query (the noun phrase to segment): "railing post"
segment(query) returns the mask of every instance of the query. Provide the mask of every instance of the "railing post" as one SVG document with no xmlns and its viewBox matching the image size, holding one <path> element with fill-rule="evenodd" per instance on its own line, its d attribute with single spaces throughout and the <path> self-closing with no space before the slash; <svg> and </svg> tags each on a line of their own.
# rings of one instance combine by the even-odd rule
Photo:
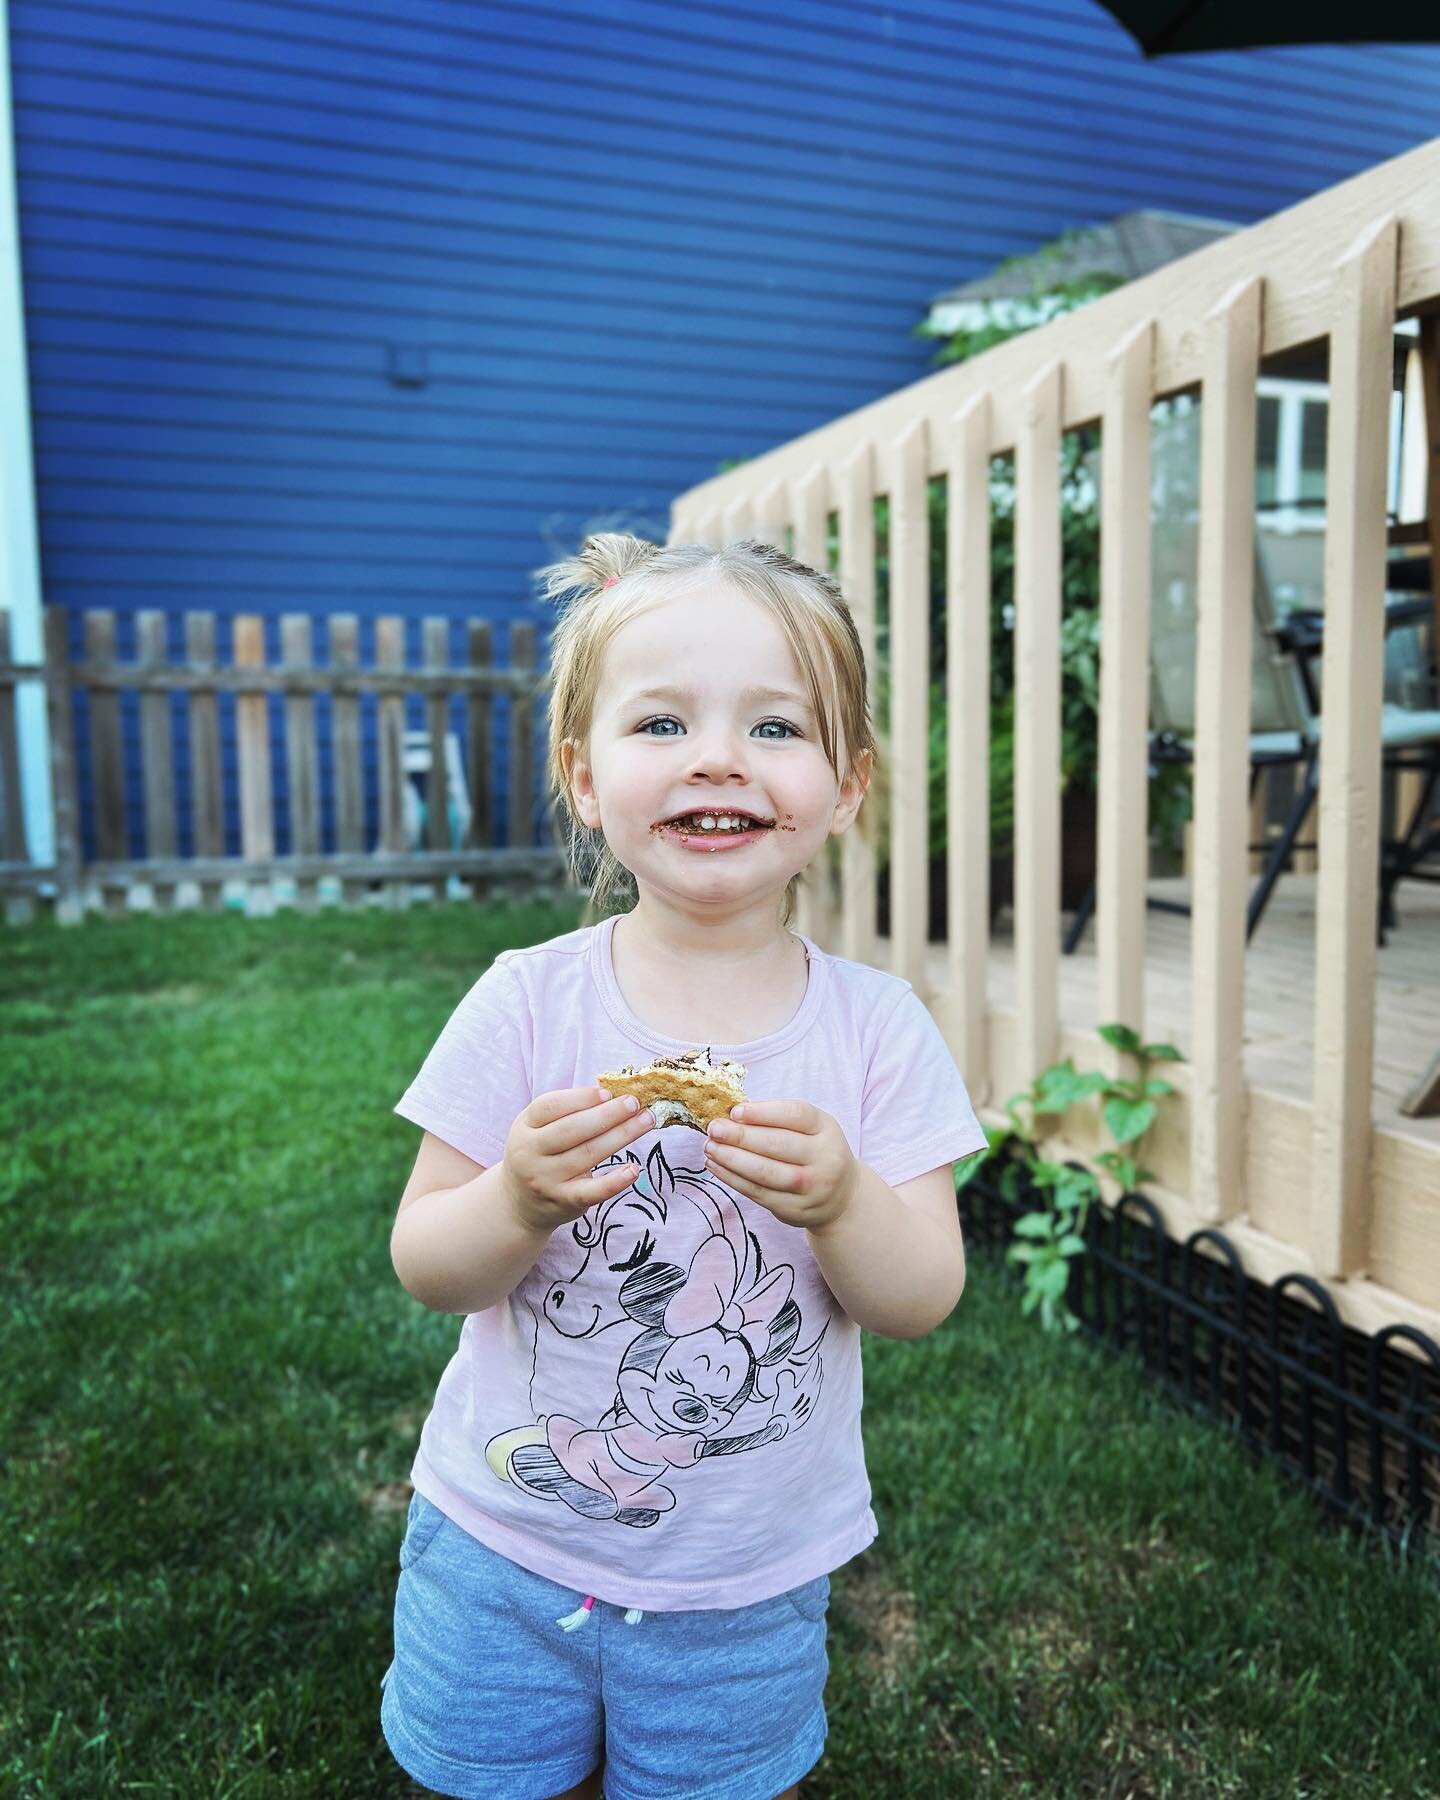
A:
<svg viewBox="0 0 1440 1800">
<path fill-rule="evenodd" d="M 1148 830 L 1149 619 L 1151 571 L 1150 422 L 1155 325 L 1149 319 L 1132 328 L 1109 357 L 1101 442 L 1100 623 L 1098 822 L 1096 887 L 1097 1025 L 1118 1021 L 1143 1034 Z M 1100 1057 L 1111 1073 L 1121 1073 L 1122 1054 L 1104 1043 Z"/>
<path fill-rule="evenodd" d="M 876 702 L 878 679 L 875 614 L 874 458 L 871 445 L 867 441 L 854 448 L 839 473 L 839 573 L 864 654 L 867 682 L 867 699 L 887 779 L 889 750 L 880 742 Z M 861 836 L 860 821 L 868 815 L 867 828 L 872 829 L 878 813 L 880 771 L 878 766 L 859 819 L 841 842 L 842 909 L 839 952 L 848 959 L 873 965 L 876 953 L 877 860 L 873 840 Z"/>
<path fill-rule="evenodd" d="M 952 1044 L 958 1039 L 958 1059 L 974 1104 L 982 1104 L 990 1093 L 987 1011 L 991 842 L 990 825 L 989 731 L 991 634 L 990 396 L 981 392 L 956 415 L 951 428 L 947 484 L 946 724 L 947 728 L 947 921 L 946 1024 Z"/>
<path fill-rule="evenodd" d="M 1321 737 L 1316 905 L 1316 990 L 1311 1170 L 1311 1255 L 1317 1274 L 1342 1279 L 1362 1273 L 1369 1256 L 1373 1065 L 1386 541 L 1386 455 L 1391 401 L 1398 228 L 1388 217 L 1363 232 L 1336 269 L 1336 318 L 1331 332 L 1326 480 L 1324 729 Z"/>
<path fill-rule="evenodd" d="M 1248 278 L 1229 291 L 1207 319 L 1207 356 L 1202 390 L 1199 566 L 1197 583 L 1192 950 L 1192 1004 L 1191 1193 L 1197 1212 L 1206 1220 L 1222 1221 L 1245 1208 L 1244 958 L 1246 935 L 1249 746 L 1253 615 L 1256 388 L 1261 330 L 1262 283 Z"/>
<path fill-rule="evenodd" d="M 765 489 L 756 502 L 748 535 L 783 551 L 786 547 L 786 527 L 789 520 L 789 509 L 786 483 L 774 481 Z"/>
<path fill-rule="evenodd" d="M 827 518 L 828 482 L 825 469 L 817 465 L 795 480 L 781 509 L 793 523 L 795 559 L 824 573 L 827 560 Z M 837 950 L 838 920 L 834 882 L 839 850 L 833 839 L 826 841 L 805 873 L 797 897 L 801 903 L 805 922 L 800 928 L 831 953 Z"/>
<path fill-rule="evenodd" d="M 1060 724 L 1061 532 L 1059 466 L 1063 376 L 1060 363 L 1051 362 L 1024 389 L 1015 465 L 1015 832 L 1014 883 L 1015 943 L 1018 998 L 1018 1044 L 1022 1079 L 1027 1083 L 1054 1059 L 1058 1046 L 1058 968 L 1060 925 Z"/>
<path fill-rule="evenodd" d="M 723 515 L 722 535 L 726 544 L 751 536 L 754 528 L 754 505 L 751 496 L 743 495 L 738 497 L 725 508 Z"/>
<path fill-rule="evenodd" d="M 889 591 L 890 659 L 890 723 L 894 757 L 891 816 L 890 925 L 892 972 L 906 979 L 925 1002 L 931 999 L 926 968 L 928 929 L 928 750 L 929 574 L 927 486 L 928 467 L 927 426 L 918 420 L 892 445 L 888 485 L 890 502 Z"/>
</svg>

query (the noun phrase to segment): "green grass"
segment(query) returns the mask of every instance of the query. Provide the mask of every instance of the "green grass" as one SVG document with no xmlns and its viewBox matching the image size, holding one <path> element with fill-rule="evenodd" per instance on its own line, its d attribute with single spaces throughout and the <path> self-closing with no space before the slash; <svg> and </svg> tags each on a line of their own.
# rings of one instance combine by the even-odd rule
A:
<svg viewBox="0 0 1440 1800">
<path fill-rule="evenodd" d="M 387 1234 L 417 1134 L 389 1111 L 457 999 L 498 949 L 569 929 L 574 912 L 453 909 L 249 920 L 232 915 L 32 927 L 0 934 L 0 1197 L 4 1226 L 0 1641 L 0 1795 L 399 1796 L 415 1791 L 390 1760 L 377 1727 L 407 1473 L 419 1426 L 458 1325 L 411 1302 L 389 1268 Z M 919 1343 L 866 1339 L 866 1432 L 881 1540 L 833 1579 L 829 1745 L 806 1799 L 1238 1796 L 1419 1797 L 1440 1794 L 1440 1589 L 1434 1563 L 1403 1569 L 1386 1547 L 1337 1536 L 1310 1499 L 1207 1423 L 1174 1410 L 1138 1371 L 1088 1344 L 1045 1337 L 998 1268 L 976 1255 L 957 1314 Z"/>
</svg>

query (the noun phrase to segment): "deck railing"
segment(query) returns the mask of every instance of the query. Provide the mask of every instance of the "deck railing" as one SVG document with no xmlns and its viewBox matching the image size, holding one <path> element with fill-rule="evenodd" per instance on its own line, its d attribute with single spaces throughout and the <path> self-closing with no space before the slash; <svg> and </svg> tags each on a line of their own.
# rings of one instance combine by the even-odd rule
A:
<svg viewBox="0 0 1440 1800">
<path fill-rule="evenodd" d="M 1308 1219 L 1286 1234 L 1301 1267 L 1336 1283 L 1376 1272 L 1371 1116 L 1388 447 L 1396 318 L 1440 309 L 1440 140 L 1397 159 L 973 359 L 933 375 L 688 491 L 674 505 L 672 539 L 788 538 L 799 557 L 822 566 L 832 514 L 841 575 L 875 674 L 875 497 L 889 498 L 891 965 L 930 1002 L 976 1098 L 1001 1102 L 1059 1054 L 1061 612 L 1060 456 L 1062 433 L 1098 423 L 1103 447 L 1097 907 L 1098 1023 L 1144 1020 L 1152 408 L 1159 399 L 1197 390 L 1202 397 L 1191 964 L 1186 1141 L 1162 1147 L 1164 1184 L 1184 1205 L 1184 1225 L 1237 1221 L 1250 1212 L 1255 1167 L 1242 1048 L 1251 801 L 1248 792 L 1257 379 L 1262 361 L 1329 340 L 1324 728 L 1321 754 L 1312 1103 L 1308 1123 Z M 1015 457 L 1015 954 L 1018 1000 L 1012 1019 L 987 1005 L 991 459 L 1009 452 Z M 927 482 L 947 483 L 946 679 L 949 909 L 945 977 L 937 987 L 927 978 L 927 717 L 929 696 Z M 846 835 L 834 886 L 818 864 L 806 875 L 803 927 L 845 955 L 875 961 L 873 857 L 854 832 Z M 1440 1309 L 1440 1187 L 1403 1233 L 1392 1219 L 1386 1254 L 1428 1255 L 1431 1273 L 1391 1284 Z"/>
</svg>

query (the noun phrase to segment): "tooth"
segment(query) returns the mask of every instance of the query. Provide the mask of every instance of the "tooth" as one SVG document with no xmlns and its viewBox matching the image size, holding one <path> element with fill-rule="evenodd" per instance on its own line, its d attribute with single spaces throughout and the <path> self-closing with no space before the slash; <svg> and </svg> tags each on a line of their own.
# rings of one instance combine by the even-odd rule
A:
<svg viewBox="0 0 1440 1800">
<path fill-rule="evenodd" d="M 747 816 L 735 814 L 706 814 L 685 815 L 670 822 L 677 829 L 693 832 L 700 830 L 713 833 L 716 829 L 742 832 L 759 828 L 757 821 Z"/>
</svg>

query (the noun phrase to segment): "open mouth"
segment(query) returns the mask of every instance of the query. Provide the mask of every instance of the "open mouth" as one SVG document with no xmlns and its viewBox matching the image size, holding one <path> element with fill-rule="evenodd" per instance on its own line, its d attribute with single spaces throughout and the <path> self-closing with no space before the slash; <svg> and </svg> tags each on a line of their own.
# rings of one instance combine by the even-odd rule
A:
<svg viewBox="0 0 1440 1800">
<path fill-rule="evenodd" d="M 673 832 L 685 837 L 720 838 L 753 835 L 773 828 L 773 821 L 759 818 L 745 813 L 717 811 L 703 811 L 676 816 L 661 822 L 653 828 L 658 832 Z"/>
</svg>

